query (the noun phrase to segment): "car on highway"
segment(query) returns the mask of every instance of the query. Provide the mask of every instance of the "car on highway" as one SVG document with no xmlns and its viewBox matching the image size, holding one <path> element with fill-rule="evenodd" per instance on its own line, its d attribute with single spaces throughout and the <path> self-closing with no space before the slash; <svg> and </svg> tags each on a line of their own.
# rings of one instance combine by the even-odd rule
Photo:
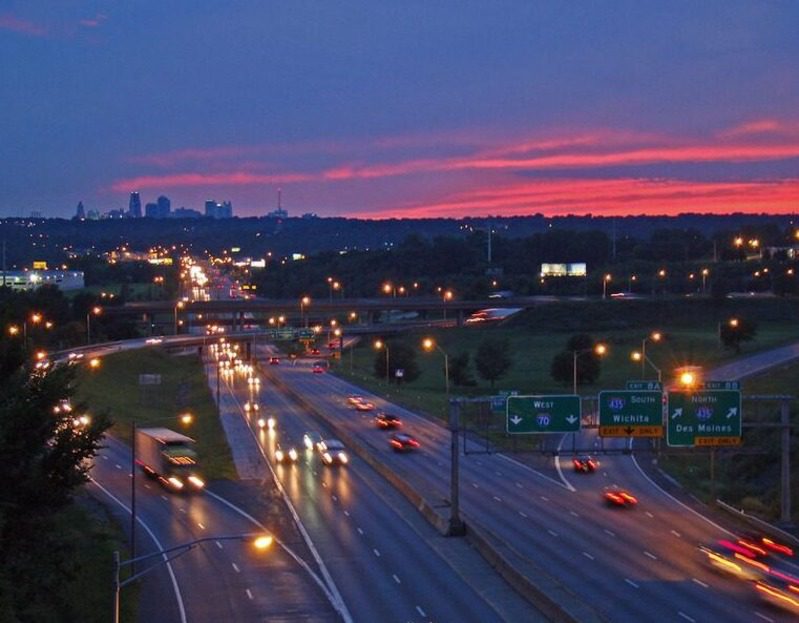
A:
<svg viewBox="0 0 799 623">
<path fill-rule="evenodd" d="M 574 471 L 581 473 L 593 473 L 599 466 L 599 461 L 588 455 L 580 455 L 572 459 Z"/>
<path fill-rule="evenodd" d="M 279 365 L 280 363 L 280 358 L 276 356 L 271 356 L 269 359 L 269 365 Z"/>
<path fill-rule="evenodd" d="M 374 403 L 367 401 L 362 401 L 354 404 L 355 410 L 365 412 L 371 411 L 375 409 Z"/>
<path fill-rule="evenodd" d="M 759 580 L 754 582 L 754 586 L 761 600 L 775 607 L 799 616 L 799 583 L 774 577 L 771 577 L 766 580 Z"/>
<path fill-rule="evenodd" d="M 307 450 L 313 450 L 323 439 L 320 433 L 313 431 L 309 431 L 304 433 L 303 438 L 303 444 Z"/>
<path fill-rule="evenodd" d="M 393 433 L 389 439 L 389 445 L 397 452 L 403 452 L 412 451 L 419 448 L 420 446 L 419 442 L 411 435 L 407 433 Z"/>
<path fill-rule="evenodd" d="M 149 338 L 145 340 L 145 344 L 150 345 L 154 345 L 161 344 L 162 342 L 162 338 Z"/>
<path fill-rule="evenodd" d="M 636 506 L 638 502 L 637 498 L 636 498 L 626 490 L 616 487 L 606 487 L 603 491 L 603 499 L 608 506 L 618 508 L 632 508 Z"/>
<path fill-rule="evenodd" d="M 374 420 L 377 427 L 384 430 L 389 429 L 397 428 L 402 426 L 402 422 L 398 415 L 383 412 L 380 412 L 375 416 Z"/>
<path fill-rule="evenodd" d="M 298 459 L 298 453 L 295 447 L 291 446 L 284 448 L 279 443 L 276 447 L 274 455 L 277 463 L 284 464 L 294 464 Z"/>
<path fill-rule="evenodd" d="M 324 439 L 317 444 L 317 448 L 323 462 L 327 465 L 337 464 L 342 465 L 347 464 L 349 460 L 344 444 L 340 441 L 336 439 Z"/>
<path fill-rule="evenodd" d="M 313 348 L 309 350 L 308 353 L 311 356 L 318 356 L 321 354 L 319 349 L 317 348 Z"/>
<path fill-rule="evenodd" d="M 324 373 L 326 368 L 324 364 L 319 362 L 315 362 L 312 367 L 312 373 L 316 374 L 320 374 Z"/>
<path fill-rule="evenodd" d="M 704 556 L 707 564 L 716 570 L 746 581 L 756 581 L 764 578 L 768 572 L 768 565 L 759 560 L 757 553 L 738 543 L 722 539 L 711 545 L 700 545 L 699 550 Z"/>
<path fill-rule="evenodd" d="M 363 401 L 364 400 L 363 396 L 356 394 L 352 394 L 348 396 L 347 401 L 348 404 L 353 406 Z"/>
</svg>

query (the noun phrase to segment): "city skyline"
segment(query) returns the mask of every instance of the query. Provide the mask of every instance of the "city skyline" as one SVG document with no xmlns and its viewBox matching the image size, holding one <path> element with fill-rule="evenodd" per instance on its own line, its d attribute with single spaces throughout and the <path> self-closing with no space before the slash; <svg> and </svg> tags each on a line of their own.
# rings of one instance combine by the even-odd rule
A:
<svg viewBox="0 0 799 623">
<path fill-rule="evenodd" d="M 288 213 L 373 218 L 546 214 L 675 214 L 683 212 L 799 212 L 799 80 L 794 72 L 799 48 L 795 35 L 799 6 L 784 2 L 739 1 L 701 4 L 618 2 L 592 5 L 489 3 L 383 6 L 353 1 L 330 7 L 304 2 L 282 7 L 255 2 L 199 2 L 187 7 L 109 7 L 98 1 L 62 3 L 57 10 L 42 2 L 13 2 L 0 12 L 0 49 L 9 87 L 0 96 L 5 115 L 0 152 L 2 187 L 0 216 L 73 216 L 79 200 L 91 211 L 128 210 L 131 191 L 147 197 L 169 196 L 173 205 L 201 209 L 208 197 L 226 197 L 240 216 L 260 216 L 277 208 L 279 189 Z"/>
</svg>

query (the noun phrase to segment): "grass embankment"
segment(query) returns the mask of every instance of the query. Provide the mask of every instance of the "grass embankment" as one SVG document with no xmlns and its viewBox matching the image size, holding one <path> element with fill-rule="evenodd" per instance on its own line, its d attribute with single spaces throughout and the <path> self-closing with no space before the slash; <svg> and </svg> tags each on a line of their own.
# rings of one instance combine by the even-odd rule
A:
<svg viewBox="0 0 799 623">
<path fill-rule="evenodd" d="M 233 479 L 237 477 L 230 452 L 200 360 L 197 355 L 174 356 L 159 348 L 150 348 L 109 355 L 103 358 L 101 367 L 97 371 L 84 373 L 79 380 L 78 399 L 88 402 L 90 409 L 97 412 L 108 411 L 114 423 L 110 432 L 118 438 L 130 443 L 131 422 L 134 418 L 138 427 L 162 426 L 183 432 L 197 441 L 197 449 L 205 476 L 210 479 L 228 478 Z M 161 382 L 157 385 L 139 385 L 140 374 L 160 375 Z M 194 416 L 192 425 L 186 426 L 179 423 L 178 415 L 187 412 Z"/>
</svg>

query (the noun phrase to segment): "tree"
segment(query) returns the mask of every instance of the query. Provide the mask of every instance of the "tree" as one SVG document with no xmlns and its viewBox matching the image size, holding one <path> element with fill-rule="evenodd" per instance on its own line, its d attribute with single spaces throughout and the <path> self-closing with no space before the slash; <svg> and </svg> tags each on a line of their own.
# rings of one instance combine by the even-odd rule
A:
<svg viewBox="0 0 799 623">
<path fill-rule="evenodd" d="M 720 327 L 720 338 L 725 348 L 734 349 L 737 354 L 741 349 L 741 343 L 745 341 L 750 341 L 755 338 L 757 330 L 756 322 L 743 318 L 733 319 L 723 323 Z"/>
<path fill-rule="evenodd" d="M 77 415 L 85 412 L 85 405 L 76 405 L 73 410 L 64 408 L 72 394 L 73 368 L 60 366 L 46 374 L 32 374 L 26 369 L 20 369 L 3 380 L 0 398 L 0 540 L 0 602 L 5 604 L 2 614 L 12 620 L 49 620 L 70 619 L 64 612 L 66 600 L 63 590 L 65 570 L 69 569 L 72 543 L 68 535 L 54 528 L 57 514 L 71 503 L 73 494 L 87 479 L 88 470 L 109 424 L 108 418 L 98 413 L 89 421 L 81 421 Z"/>
<path fill-rule="evenodd" d="M 449 374 L 453 385 L 458 386 L 475 386 L 476 382 L 472 375 L 470 368 L 470 356 L 469 352 L 465 351 L 449 359 Z"/>
<path fill-rule="evenodd" d="M 478 348 L 475 358 L 475 364 L 480 377 L 490 382 L 492 390 L 496 380 L 505 375 L 512 366 L 512 359 L 510 355 L 510 346 L 507 340 L 487 339 L 482 342 Z"/>
<path fill-rule="evenodd" d="M 388 360 L 389 367 L 388 378 L 397 382 L 411 382 L 417 379 L 419 375 L 418 365 L 416 361 L 416 350 L 404 342 L 393 341 L 387 343 L 389 355 Z M 377 378 L 386 378 L 386 351 L 382 349 L 375 353 L 374 366 L 374 373 Z M 402 377 L 396 377 L 396 370 L 402 370 Z"/>
</svg>

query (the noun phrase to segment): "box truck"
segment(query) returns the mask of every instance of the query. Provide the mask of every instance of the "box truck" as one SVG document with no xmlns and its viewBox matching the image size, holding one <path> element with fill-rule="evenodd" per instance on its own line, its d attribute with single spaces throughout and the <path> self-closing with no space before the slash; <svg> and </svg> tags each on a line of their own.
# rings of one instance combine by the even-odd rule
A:
<svg viewBox="0 0 799 623">
<path fill-rule="evenodd" d="M 201 490 L 205 484 L 198 472 L 198 463 L 197 454 L 194 448 L 194 440 L 187 436 L 166 428 L 138 428 L 136 432 L 135 447 L 136 461 L 147 475 L 157 479 L 166 487 L 173 491 L 182 491 Z"/>
</svg>

